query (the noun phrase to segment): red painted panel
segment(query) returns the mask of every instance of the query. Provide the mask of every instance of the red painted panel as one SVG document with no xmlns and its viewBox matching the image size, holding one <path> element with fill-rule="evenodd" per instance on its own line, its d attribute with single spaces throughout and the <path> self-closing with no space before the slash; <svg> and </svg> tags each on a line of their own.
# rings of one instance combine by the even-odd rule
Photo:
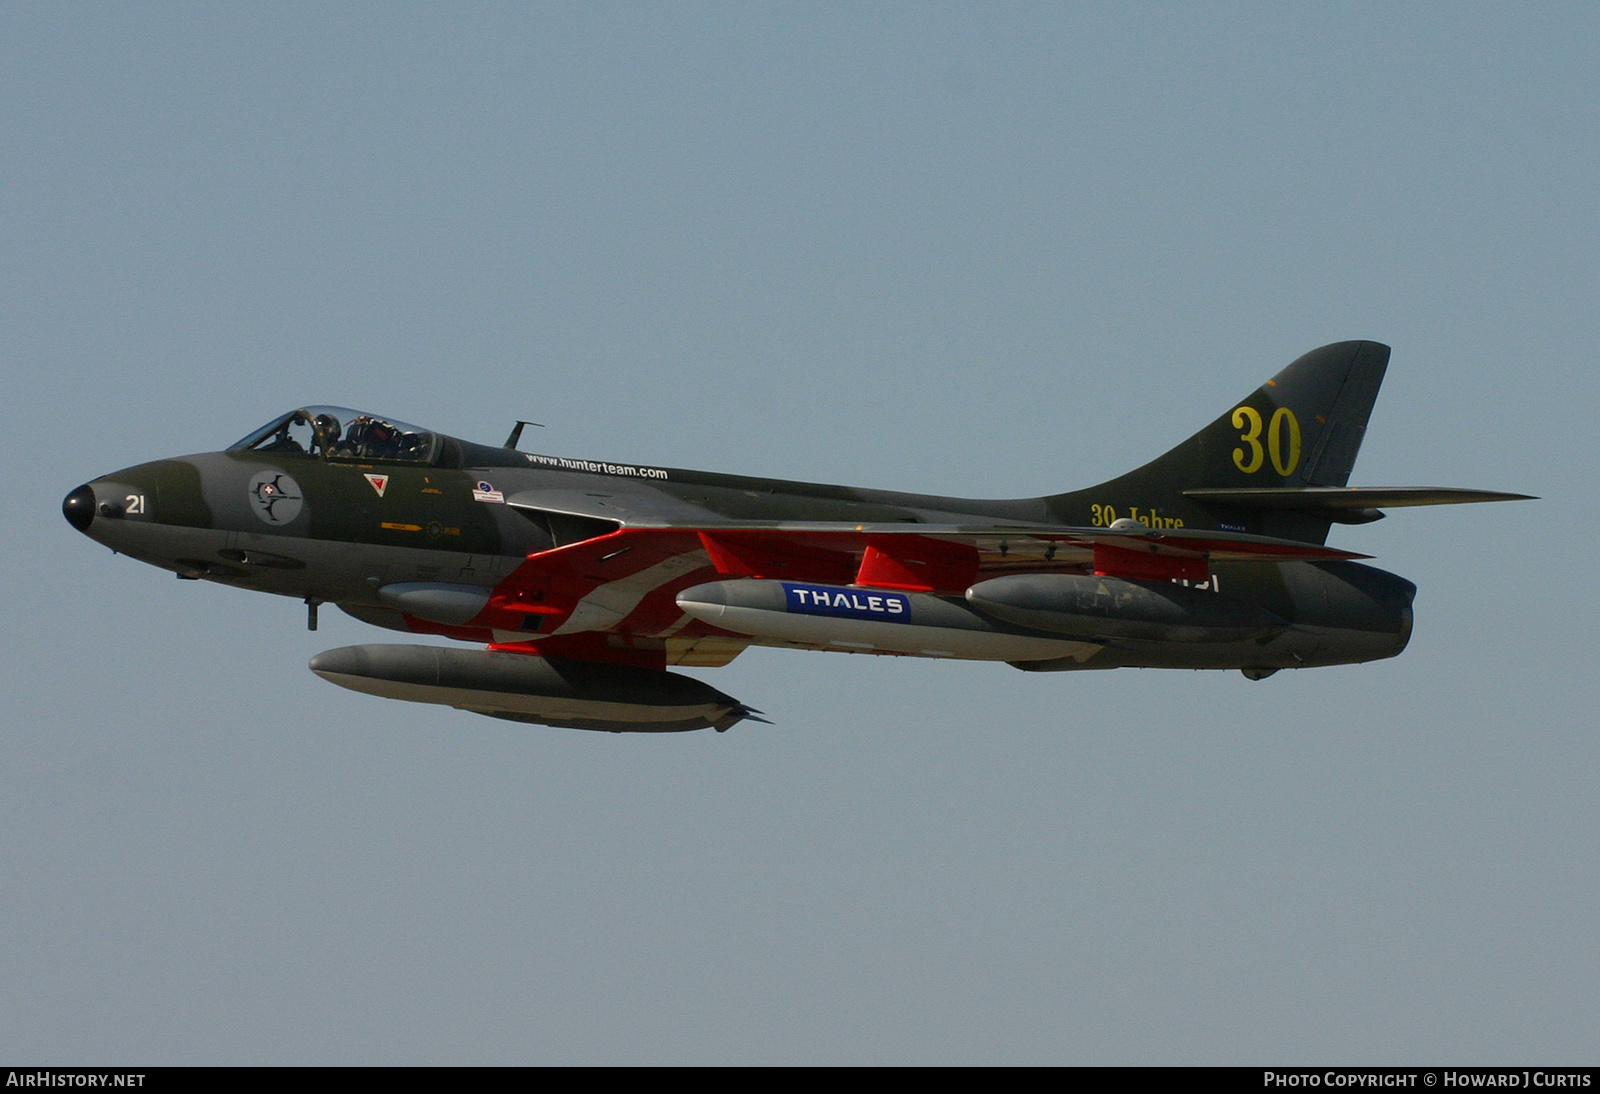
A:
<svg viewBox="0 0 1600 1094">
<path fill-rule="evenodd" d="M 700 531 L 698 537 L 719 574 L 727 576 L 758 577 L 764 561 L 759 555 L 730 540 L 722 539 Z"/>
<path fill-rule="evenodd" d="M 917 536 L 891 536 L 869 537 L 855 580 L 856 585 L 907 591 L 960 593 L 974 583 L 978 576 L 979 556 L 976 547 Z"/>
<path fill-rule="evenodd" d="M 1172 553 L 1169 549 L 1159 549 L 1153 544 L 1141 549 L 1130 549 L 1097 542 L 1094 546 L 1094 573 L 1136 580 L 1174 580 L 1205 581 L 1209 576 L 1209 564 L 1204 556 Z"/>
<path fill-rule="evenodd" d="M 752 533 L 739 531 L 719 530 L 713 533 L 699 532 L 698 536 L 719 573 L 728 576 L 768 578 L 843 584 L 849 582 L 857 569 L 855 547 L 861 536 L 834 534 L 829 538 L 838 542 L 841 549 L 833 549 L 802 541 L 796 536 L 781 532 Z"/>
</svg>

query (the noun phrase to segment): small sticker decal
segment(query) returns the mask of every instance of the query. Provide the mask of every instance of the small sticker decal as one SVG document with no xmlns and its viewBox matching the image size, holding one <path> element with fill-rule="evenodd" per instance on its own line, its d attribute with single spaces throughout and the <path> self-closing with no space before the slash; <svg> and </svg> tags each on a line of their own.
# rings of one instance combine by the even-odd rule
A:
<svg viewBox="0 0 1600 1094">
<path fill-rule="evenodd" d="M 502 492 L 495 489 L 491 483 L 485 480 L 480 480 L 472 492 L 475 501 L 493 503 L 504 503 L 504 497 Z"/>
<path fill-rule="evenodd" d="M 373 488 L 380 498 L 384 495 L 389 479 L 388 475 L 365 473 L 364 477 Z"/>
<path fill-rule="evenodd" d="M 277 470 L 265 470 L 256 473 L 251 479 L 247 492 L 256 516 L 269 525 L 284 525 L 293 521 L 301 511 L 304 502 L 301 489 L 291 476 Z"/>
</svg>

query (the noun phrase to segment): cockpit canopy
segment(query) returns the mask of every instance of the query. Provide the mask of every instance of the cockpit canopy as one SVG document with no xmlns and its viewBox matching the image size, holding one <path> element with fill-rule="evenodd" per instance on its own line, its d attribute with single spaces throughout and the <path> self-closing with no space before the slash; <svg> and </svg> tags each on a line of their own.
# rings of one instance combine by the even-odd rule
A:
<svg viewBox="0 0 1600 1094">
<path fill-rule="evenodd" d="M 433 463 L 437 457 L 440 443 L 436 434 L 396 420 L 346 408 L 330 406 L 310 406 L 295 410 L 274 420 L 231 446 L 228 451 L 250 450 L 265 453 L 319 455 L 327 459 L 419 463 Z"/>
</svg>

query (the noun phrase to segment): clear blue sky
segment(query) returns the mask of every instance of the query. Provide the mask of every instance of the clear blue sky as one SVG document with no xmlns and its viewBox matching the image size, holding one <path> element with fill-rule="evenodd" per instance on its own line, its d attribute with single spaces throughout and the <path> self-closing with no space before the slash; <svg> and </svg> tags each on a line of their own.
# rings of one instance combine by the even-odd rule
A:
<svg viewBox="0 0 1600 1094">
<path fill-rule="evenodd" d="M 79 5 L 3 3 L 0 17 L 0 353 L 6 398 L 4 734 L 0 736 L 0 1056 L 14 1062 L 263 1063 L 408 1062 L 1594 1062 L 1600 989 L 1595 415 L 1600 284 L 1600 17 L 1592 5 Z M 154 457 L 219 448 L 295 404 L 346 403 L 494 443 L 518 416 L 550 423 L 529 445 L 553 453 L 954 494 L 1030 495 L 1094 483 L 1166 449 L 1307 348 L 1351 337 L 1396 347 L 1354 482 L 1524 490 L 1541 502 L 1404 513 L 1333 537 L 1420 584 L 1412 648 L 1395 661 L 1246 681 L 1236 673 L 1021 674 L 1005 667 L 755 650 L 702 678 L 771 714 L 777 725 L 656 738 L 541 729 L 353 695 L 306 672 L 311 653 L 384 635 L 333 612 L 309 635 L 299 604 L 167 576 L 96 547 L 60 519 L 60 497 L 87 478 Z"/>
</svg>

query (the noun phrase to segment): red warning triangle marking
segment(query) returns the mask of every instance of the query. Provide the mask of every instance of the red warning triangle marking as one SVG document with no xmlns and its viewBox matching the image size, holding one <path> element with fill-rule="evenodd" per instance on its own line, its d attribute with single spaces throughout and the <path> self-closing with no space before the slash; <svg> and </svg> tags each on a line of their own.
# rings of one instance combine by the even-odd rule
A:
<svg viewBox="0 0 1600 1094">
<path fill-rule="evenodd" d="M 383 496 L 389 480 L 389 475 L 370 474 L 364 474 L 364 477 L 372 486 L 379 497 Z"/>
</svg>

